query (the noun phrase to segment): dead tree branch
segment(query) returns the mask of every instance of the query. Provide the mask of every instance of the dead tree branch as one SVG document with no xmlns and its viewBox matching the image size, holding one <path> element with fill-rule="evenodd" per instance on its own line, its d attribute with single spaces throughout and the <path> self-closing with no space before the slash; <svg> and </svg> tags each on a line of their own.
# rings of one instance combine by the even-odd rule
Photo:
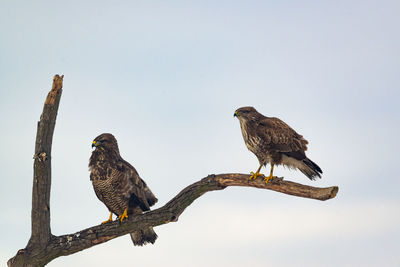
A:
<svg viewBox="0 0 400 267">
<path fill-rule="evenodd" d="M 52 140 L 58 107 L 61 96 L 63 76 L 55 75 L 53 82 L 53 87 L 46 99 L 42 115 L 38 125 L 34 162 L 34 177 L 32 199 L 32 234 L 26 248 L 19 250 L 15 256 L 8 261 L 8 266 L 43 266 L 58 257 L 72 254 L 129 233 L 135 230 L 177 221 L 182 212 L 195 200 L 207 192 L 224 189 L 229 186 L 245 186 L 271 190 L 295 196 L 321 200 L 327 200 L 335 197 L 338 191 L 338 187 L 319 188 L 304 185 L 280 179 L 276 179 L 267 184 L 260 178 L 249 182 L 249 175 L 243 174 L 228 174 L 210 175 L 197 182 L 190 185 L 184 189 L 175 197 L 162 207 L 152 211 L 130 218 L 122 223 L 117 220 L 107 224 L 95 226 L 72 234 L 57 236 L 51 235 L 50 222 L 50 208 L 49 204 L 51 179 L 51 150 Z"/>
<path fill-rule="evenodd" d="M 46 245 L 51 236 L 50 221 L 50 204 L 51 172 L 51 152 L 52 142 L 59 102 L 62 94 L 63 76 L 55 75 L 53 81 L 53 86 L 46 99 L 41 117 L 38 123 L 35 149 L 34 160 L 34 172 L 32 198 L 31 225 L 32 233 L 27 247 L 29 247 Z"/>
</svg>

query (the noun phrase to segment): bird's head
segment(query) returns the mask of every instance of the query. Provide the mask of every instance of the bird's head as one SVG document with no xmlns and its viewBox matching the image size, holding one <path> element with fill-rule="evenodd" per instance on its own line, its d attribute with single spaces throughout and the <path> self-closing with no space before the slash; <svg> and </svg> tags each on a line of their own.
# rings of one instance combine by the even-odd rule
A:
<svg viewBox="0 0 400 267">
<path fill-rule="evenodd" d="M 118 146 L 117 141 L 113 135 L 109 133 L 103 133 L 95 138 L 92 143 L 92 148 L 95 147 L 96 149 L 109 150 L 118 150 Z"/>
<path fill-rule="evenodd" d="M 237 117 L 240 121 L 243 120 L 247 120 L 252 118 L 258 113 L 254 107 L 248 106 L 246 107 L 242 107 L 237 109 L 234 114 L 234 117 Z"/>
</svg>

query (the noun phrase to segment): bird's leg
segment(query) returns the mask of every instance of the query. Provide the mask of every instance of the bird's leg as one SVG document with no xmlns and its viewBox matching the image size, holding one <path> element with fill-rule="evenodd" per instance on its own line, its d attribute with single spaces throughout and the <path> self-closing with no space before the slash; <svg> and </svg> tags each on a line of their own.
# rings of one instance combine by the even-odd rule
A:
<svg viewBox="0 0 400 267">
<path fill-rule="evenodd" d="M 266 183 L 266 184 L 272 179 L 277 177 L 275 176 L 273 176 L 273 174 L 274 164 L 271 164 L 271 168 L 270 175 L 264 178 L 264 180 Z"/>
<path fill-rule="evenodd" d="M 112 222 L 112 214 L 114 213 L 110 212 L 110 214 L 109 219 L 101 223 L 104 224 L 110 222 Z"/>
<path fill-rule="evenodd" d="M 250 175 L 249 180 L 254 180 L 259 176 L 264 176 L 264 175 L 259 173 L 263 165 L 259 165 L 261 166 L 257 169 L 256 173 L 252 172 L 251 173 L 251 177 Z"/>
<path fill-rule="evenodd" d="M 123 213 L 122 215 L 118 216 L 118 220 L 119 218 L 121 222 L 126 218 L 128 218 L 127 212 L 127 208 L 126 208 Z"/>
</svg>

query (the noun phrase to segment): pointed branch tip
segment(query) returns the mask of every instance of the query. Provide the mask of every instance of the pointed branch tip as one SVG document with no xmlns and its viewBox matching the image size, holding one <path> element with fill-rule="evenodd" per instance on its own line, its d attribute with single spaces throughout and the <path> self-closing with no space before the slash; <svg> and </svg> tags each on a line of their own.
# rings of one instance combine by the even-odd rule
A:
<svg viewBox="0 0 400 267">
<path fill-rule="evenodd" d="M 52 89 L 48 94 L 46 99 L 45 104 L 48 104 L 53 105 L 56 99 L 57 93 L 62 92 L 63 82 L 64 75 L 59 76 L 61 75 L 56 74 L 53 79 Z"/>
</svg>

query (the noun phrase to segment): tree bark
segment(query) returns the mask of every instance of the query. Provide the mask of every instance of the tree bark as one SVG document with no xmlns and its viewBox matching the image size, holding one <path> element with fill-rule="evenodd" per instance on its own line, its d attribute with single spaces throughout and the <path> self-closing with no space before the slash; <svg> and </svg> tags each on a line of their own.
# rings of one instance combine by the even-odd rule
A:
<svg viewBox="0 0 400 267">
<path fill-rule="evenodd" d="M 51 172 L 51 148 L 57 113 L 62 92 L 63 76 L 55 75 L 53 81 L 53 86 L 46 99 L 41 117 L 38 123 L 34 159 L 34 172 L 32 198 L 31 225 L 31 237 L 28 244 L 28 247 L 39 245 L 42 246 L 48 242 L 51 236 L 50 221 L 50 204 Z"/>
<path fill-rule="evenodd" d="M 59 236 L 52 236 L 50 226 L 50 207 L 49 203 L 51 180 L 51 147 L 57 112 L 62 91 L 63 76 L 55 75 L 53 82 L 53 86 L 46 99 L 42 115 L 38 125 L 34 161 L 34 173 L 32 199 L 32 233 L 26 248 L 19 250 L 15 256 L 8 261 L 8 266 L 43 266 L 58 257 L 72 254 L 129 233 L 136 230 L 177 221 L 182 212 L 196 199 L 205 193 L 211 191 L 224 189 L 229 186 L 245 186 L 271 190 L 295 196 L 321 200 L 327 200 L 335 197 L 338 191 L 338 186 L 322 188 L 308 186 L 288 181 L 278 178 L 272 180 L 267 184 L 260 178 L 249 182 L 250 175 L 234 173 L 228 174 L 210 175 L 190 185 L 184 189 L 175 197 L 162 207 L 128 219 L 122 223 L 117 220 L 103 225 L 99 225 L 71 234 Z"/>
</svg>

